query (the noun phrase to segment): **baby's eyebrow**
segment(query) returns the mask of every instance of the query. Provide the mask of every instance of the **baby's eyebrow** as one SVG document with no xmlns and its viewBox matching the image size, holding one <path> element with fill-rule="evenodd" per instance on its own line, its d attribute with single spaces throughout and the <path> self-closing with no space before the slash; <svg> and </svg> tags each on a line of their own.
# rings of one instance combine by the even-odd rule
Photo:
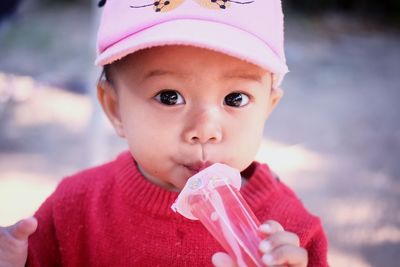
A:
<svg viewBox="0 0 400 267">
<path fill-rule="evenodd" d="M 241 79 L 245 80 L 254 81 L 261 83 L 263 82 L 263 78 L 264 74 L 260 73 L 249 72 L 245 70 L 234 70 L 225 73 L 221 75 L 221 79 L 227 80 L 228 79 Z M 171 70 L 159 69 L 155 69 L 150 71 L 145 74 L 142 80 L 142 82 L 150 78 L 164 76 L 174 76 L 185 79 L 189 77 L 191 75 L 188 73 Z"/>
<path fill-rule="evenodd" d="M 143 79 L 144 80 L 148 79 L 149 78 L 160 76 L 164 76 L 168 75 L 172 76 L 187 77 L 188 75 L 188 74 L 180 72 L 168 70 L 156 69 L 155 69 L 146 73 Z"/>
<path fill-rule="evenodd" d="M 262 83 L 263 79 L 263 75 L 262 74 L 254 73 L 249 73 L 245 71 L 231 71 L 233 72 L 228 72 L 223 75 L 222 78 L 227 79 L 241 79 L 259 82 Z"/>
</svg>

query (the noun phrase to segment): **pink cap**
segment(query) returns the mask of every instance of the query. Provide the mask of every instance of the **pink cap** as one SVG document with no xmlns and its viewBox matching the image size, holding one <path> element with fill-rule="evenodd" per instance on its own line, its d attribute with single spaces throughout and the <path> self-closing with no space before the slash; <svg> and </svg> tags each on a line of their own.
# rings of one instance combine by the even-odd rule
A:
<svg viewBox="0 0 400 267">
<path fill-rule="evenodd" d="M 188 45 L 205 48 L 224 53 L 255 64 L 276 74 L 279 83 L 288 71 L 285 58 L 284 47 L 283 13 L 280 0 L 189 0 L 154 1 L 150 0 L 108 0 L 104 7 L 98 34 L 97 50 L 98 56 L 95 64 L 102 66 L 113 62 L 141 49 L 166 45 Z"/>
</svg>

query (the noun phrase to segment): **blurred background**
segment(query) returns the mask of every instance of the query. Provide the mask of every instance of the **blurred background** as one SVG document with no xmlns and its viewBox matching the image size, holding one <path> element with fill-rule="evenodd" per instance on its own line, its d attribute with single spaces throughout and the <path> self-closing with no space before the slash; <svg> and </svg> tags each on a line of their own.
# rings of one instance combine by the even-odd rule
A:
<svg viewBox="0 0 400 267">
<path fill-rule="evenodd" d="M 257 159 L 266 162 L 279 174 L 282 180 L 293 187 L 309 210 L 321 217 L 330 242 L 329 259 L 332 267 L 397 267 L 400 253 L 400 212 L 399 208 L 400 184 L 400 67 L 400 0 L 369 1 L 365 0 L 285 0 L 284 5 L 286 16 L 286 48 L 288 64 L 291 70 L 283 84 L 285 97 L 266 125 L 265 138 Z M 118 139 L 107 122 L 95 100 L 95 83 L 100 71 L 94 67 L 95 32 L 100 10 L 89 0 L 36 0 L 22 1 L 1 0 L 0 5 L 0 225 L 11 224 L 20 218 L 32 214 L 62 178 L 84 168 L 112 159 L 127 146 Z"/>
</svg>

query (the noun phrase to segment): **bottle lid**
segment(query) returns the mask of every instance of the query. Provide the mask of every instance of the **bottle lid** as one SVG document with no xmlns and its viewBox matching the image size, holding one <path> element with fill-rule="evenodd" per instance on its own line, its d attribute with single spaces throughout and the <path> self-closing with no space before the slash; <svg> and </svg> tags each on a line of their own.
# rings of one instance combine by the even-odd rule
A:
<svg viewBox="0 0 400 267">
<path fill-rule="evenodd" d="M 199 220 L 192 214 L 190 206 L 188 202 L 188 197 L 191 195 L 201 194 L 206 191 L 210 191 L 220 186 L 230 184 L 238 190 L 240 190 L 241 184 L 241 176 L 239 171 L 227 165 L 219 163 L 216 163 L 211 166 L 201 171 L 193 176 L 189 178 L 184 187 L 171 207 L 174 211 L 179 213 L 185 217 L 192 220 Z"/>
</svg>

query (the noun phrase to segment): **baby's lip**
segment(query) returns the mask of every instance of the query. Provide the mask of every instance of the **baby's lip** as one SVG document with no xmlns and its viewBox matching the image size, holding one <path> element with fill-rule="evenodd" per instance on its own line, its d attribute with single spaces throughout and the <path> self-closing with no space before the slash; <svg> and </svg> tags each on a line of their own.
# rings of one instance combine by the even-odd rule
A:
<svg viewBox="0 0 400 267">
<path fill-rule="evenodd" d="M 208 167 L 212 165 L 213 163 L 214 162 L 206 161 L 198 161 L 191 163 L 183 165 L 192 172 L 199 172 Z"/>
</svg>

